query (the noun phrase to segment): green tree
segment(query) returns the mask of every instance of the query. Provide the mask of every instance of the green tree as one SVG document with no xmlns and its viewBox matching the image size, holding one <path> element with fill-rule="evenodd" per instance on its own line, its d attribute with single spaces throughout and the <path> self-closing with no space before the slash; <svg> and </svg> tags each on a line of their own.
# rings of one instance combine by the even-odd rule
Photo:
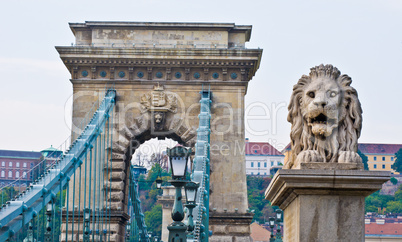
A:
<svg viewBox="0 0 402 242">
<path fill-rule="evenodd" d="M 254 214 L 253 221 L 256 221 L 260 223 L 263 223 L 267 221 L 269 217 L 274 215 L 273 211 L 274 211 L 273 207 L 270 204 L 265 198 L 265 191 L 269 184 L 272 178 L 264 177 L 247 176 L 247 182 L 248 196 L 249 208 L 252 212 L 254 209 Z"/>
<path fill-rule="evenodd" d="M 158 205 L 153 206 L 151 210 L 146 212 L 145 213 L 145 222 L 150 232 L 151 230 L 155 235 L 155 233 L 160 237 L 162 226 L 162 205 L 160 204 L 156 204 Z"/>
<path fill-rule="evenodd" d="M 395 213 L 402 213 L 402 202 L 398 201 L 389 201 L 387 204 L 386 208 L 386 212 Z"/>
<path fill-rule="evenodd" d="M 359 150 L 357 151 L 359 152 L 357 152 L 362 159 L 363 164 L 364 166 L 364 170 L 369 170 L 368 163 L 368 157 L 365 155 Z"/>
<path fill-rule="evenodd" d="M 398 181 L 395 177 L 391 177 L 391 179 L 390 180 L 393 185 L 395 185 L 399 182 Z"/>
<path fill-rule="evenodd" d="M 402 172 L 402 148 L 400 149 L 399 149 L 395 155 L 396 159 L 394 163 L 391 167 L 393 169 L 398 172 Z"/>
</svg>

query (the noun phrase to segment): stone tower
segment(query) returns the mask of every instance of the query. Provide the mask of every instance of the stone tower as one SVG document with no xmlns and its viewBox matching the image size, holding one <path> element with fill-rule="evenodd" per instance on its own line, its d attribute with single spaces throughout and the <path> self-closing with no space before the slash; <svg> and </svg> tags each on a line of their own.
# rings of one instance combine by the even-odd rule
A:
<svg viewBox="0 0 402 242">
<path fill-rule="evenodd" d="M 252 216 L 248 211 L 244 148 L 244 100 L 247 90 L 248 83 L 258 69 L 262 53 L 262 49 L 248 49 L 244 46 L 250 39 L 252 27 L 227 23 L 165 23 L 143 22 L 87 22 L 83 23 L 69 23 L 76 39 L 75 45 L 67 47 L 56 47 L 62 60 L 70 72 L 74 95 L 73 108 L 73 127 L 78 126 L 95 101 L 100 97 L 106 87 L 113 86 L 117 92 L 117 100 L 114 117 L 113 172 L 113 187 L 112 206 L 115 226 L 112 226 L 115 241 L 123 241 L 124 225 L 127 219 L 128 181 L 128 164 L 136 147 L 151 138 L 171 138 L 188 147 L 193 147 L 196 140 L 196 130 L 198 126 L 200 91 L 203 87 L 212 90 L 211 146 L 210 230 L 214 231 L 210 241 L 250 241 L 250 224 Z"/>
</svg>

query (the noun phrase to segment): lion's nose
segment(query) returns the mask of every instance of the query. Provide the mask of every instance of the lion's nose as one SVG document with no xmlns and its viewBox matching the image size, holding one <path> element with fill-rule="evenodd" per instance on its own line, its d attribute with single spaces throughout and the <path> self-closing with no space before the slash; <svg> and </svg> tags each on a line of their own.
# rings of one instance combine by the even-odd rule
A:
<svg viewBox="0 0 402 242">
<path fill-rule="evenodd" d="M 327 102 L 327 101 L 321 98 L 318 98 L 314 99 L 313 103 L 318 107 L 320 107 L 324 108 L 326 106 Z"/>
</svg>

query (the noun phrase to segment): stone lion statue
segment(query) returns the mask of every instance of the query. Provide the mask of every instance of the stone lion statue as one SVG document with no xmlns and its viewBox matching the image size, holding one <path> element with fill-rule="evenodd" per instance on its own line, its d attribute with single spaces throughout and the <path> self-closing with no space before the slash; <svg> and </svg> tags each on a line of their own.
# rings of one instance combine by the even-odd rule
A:
<svg viewBox="0 0 402 242">
<path fill-rule="evenodd" d="M 347 75 L 341 75 L 339 70 L 331 65 L 322 65 L 311 68 L 309 76 L 304 75 L 300 78 L 297 84 L 293 86 L 293 91 L 288 109 L 289 111 L 287 120 L 292 124 L 291 129 L 291 144 L 292 154 L 284 168 L 296 168 L 300 163 L 315 162 L 344 163 L 357 163 L 361 165 L 362 161 L 357 152 L 357 141 L 360 135 L 362 124 L 362 111 L 356 90 L 350 86 L 352 79 Z"/>
</svg>

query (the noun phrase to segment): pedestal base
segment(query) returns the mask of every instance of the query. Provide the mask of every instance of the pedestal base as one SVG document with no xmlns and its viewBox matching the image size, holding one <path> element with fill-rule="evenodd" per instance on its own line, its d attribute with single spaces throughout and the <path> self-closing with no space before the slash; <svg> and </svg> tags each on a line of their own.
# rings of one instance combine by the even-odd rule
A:
<svg viewBox="0 0 402 242">
<path fill-rule="evenodd" d="M 180 222 L 174 222 L 167 227 L 167 228 L 169 231 L 169 242 L 182 242 L 186 241 L 186 233 L 187 227 L 184 223 Z"/>
<path fill-rule="evenodd" d="M 212 237 L 208 238 L 210 242 L 250 242 L 253 240 L 250 236 L 250 225 L 253 217 L 253 213 L 247 213 L 243 214 L 237 213 L 210 213 L 209 220 L 209 229 L 213 231 Z"/>
<path fill-rule="evenodd" d="M 335 241 L 350 242 L 364 241 L 364 198 L 377 190 L 381 189 L 383 183 L 390 179 L 390 172 L 363 171 L 353 170 L 299 170 L 280 170 L 274 177 L 265 194 L 268 201 L 284 210 L 284 241 L 291 242 Z"/>
</svg>

